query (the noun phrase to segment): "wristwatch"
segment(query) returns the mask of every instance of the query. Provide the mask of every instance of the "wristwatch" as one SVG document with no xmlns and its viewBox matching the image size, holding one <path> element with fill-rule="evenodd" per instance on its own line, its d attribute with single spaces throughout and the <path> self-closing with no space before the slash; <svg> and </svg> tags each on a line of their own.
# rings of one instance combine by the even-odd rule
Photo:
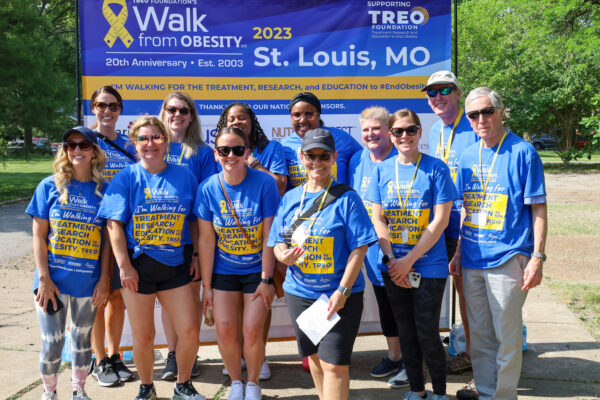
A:
<svg viewBox="0 0 600 400">
<path fill-rule="evenodd" d="M 382 263 L 385 265 L 387 265 L 389 261 L 395 257 L 393 253 L 388 253 L 390 254 L 385 254 L 382 258 Z"/>
<path fill-rule="evenodd" d="M 271 284 L 272 286 L 273 282 L 273 278 L 272 277 L 266 278 L 262 278 L 261 276 L 261 282 L 265 284 Z"/>
<path fill-rule="evenodd" d="M 351 288 L 344 288 L 343 286 L 339 286 L 337 290 L 341 292 L 346 298 L 350 297 L 352 292 Z"/>
<path fill-rule="evenodd" d="M 531 257 L 535 257 L 541 259 L 542 262 L 545 262 L 547 258 L 546 254 L 545 253 L 533 252 L 531 255 Z"/>
</svg>

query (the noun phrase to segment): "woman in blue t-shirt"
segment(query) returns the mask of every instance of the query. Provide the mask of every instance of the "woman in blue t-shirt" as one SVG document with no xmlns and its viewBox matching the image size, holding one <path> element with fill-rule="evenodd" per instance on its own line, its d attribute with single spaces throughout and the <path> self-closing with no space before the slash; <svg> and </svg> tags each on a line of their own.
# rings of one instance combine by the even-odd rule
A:
<svg viewBox="0 0 600 400">
<path fill-rule="evenodd" d="M 229 400 L 258 400 L 262 396 L 258 380 L 261 364 L 264 360 L 263 325 L 274 296 L 274 291 L 272 275 L 275 261 L 272 248 L 267 247 L 267 240 L 280 199 L 275 181 L 266 173 L 247 167 L 246 162 L 249 153 L 247 137 L 239 128 L 221 128 L 215 139 L 215 155 L 223 171 L 211 177 L 199 187 L 194 210 L 199 219 L 199 251 L 203 285 L 203 306 L 205 314 L 208 309 L 212 309 L 216 326 L 219 350 L 232 381 Z M 244 386 L 241 380 L 241 358 L 242 354 L 246 362 L 248 376 L 244 394 Z M 238 336 L 241 312 L 242 318 L 243 346 Z"/>
<path fill-rule="evenodd" d="M 190 285 L 191 279 L 199 276 L 198 263 L 192 263 L 193 241 L 190 233 L 197 223 L 192 211 L 197 189 L 197 179 L 186 167 L 166 163 L 165 158 L 169 137 L 163 123 L 155 117 L 145 116 L 136 120 L 130 132 L 130 138 L 135 146 L 140 162 L 123 169 L 115 175 L 101 204 L 99 215 L 106 219 L 112 246 L 119 269 L 123 295 L 132 332 L 134 360 L 142 382 L 136 399 L 156 399 L 156 393 L 153 383 L 154 345 L 154 307 L 157 299 L 166 310 L 177 334 L 177 382 L 174 389 L 174 398 L 201 399 L 190 381 L 190 374 L 198 348 L 199 323 L 196 306 Z"/>
<path fill-rule="evenodd" d="M 412 110 L 402 109 L 392 114 L 389 123 L 391 139 L 398 152 L 397 157 L 382 161 L 376 167 L 367 197 L 372 203 L 372 217 L 383 255 L 380 266 L 388 298 L 397 323 L 406 372 L 411 390 L 404 399 L 417 400 L 426 396 L 422 366 L 423 357 L 429 370 L 433 388 L 433 399 L 446 399 L 446 369 L 445 353 L 439 337 L 439 321 L 443 295 L 448 274 L 448 264 L 443 233 L 448 224 L 452 203 L 458 197 L 448 168 L 443 161 L 421 153 L 418 147 L 421 136 L 420 120 Z"/>
<path fill-rule="evenodd" d="M 169 132 L 169 146 L 166 157 L 167 163 L 185 166 L 195 175 L 199 184 L 216 172 L 216 167 L 213 153 L 209 146 L 205 145 L 201 137 L 200 122 L 193 100 L 188 94 L 180 92 L 171 92 L 163 102 L 159 116 Z M 168 348 L 168 354 L 166 364 L 160 379 L 173 380 L 177 377 L 176 349 L 177 345 L 177 336 L 174 328 L 168 317 L 165 308 L 160 312 Z M 191 282 L 191 288 L 194 296 L 200 314 L 200 279 Z M 200 374 L 196 359 L 193 365 L 191 374 L 192 378 Z M 192 263 L 198 263 L 197 253 L 192 259 Z M 198 237 L 197 232 L 191 232 L 192 237 Z M 201 315 L 199 314 L 199 325 L 201 322 Z"/>
<path fill-rule="evenodd" d="M 97 215 L 101 199 L 105 191 L 105 183 L 100 173 L 106 162 L 105 155 L 95 143 L 95 135 L 90 129 L 80 126 L 64 132 L 62 145 L 58 150 L 54 163 L 54 175 L 43 180 L 38 186 L 26 211 L 33 219 L 33 248 L 36 267 L 34 285 L 35 303 L 42 340 L 39 365 L 44 391 L 42 399 L 51 400 L 57 399 L 56 389 L 62 350 L 64 343 L 67 308 L 71 306 L 72 374 L 73 399 L 88 399 L 84 387 L 91 358 L 91 329 L 98 306 L 107 303 L 110 287 L 110 247 L 104 226 L 106 222 Z"/>
<path fill-rule="evenodd" d="M 234 102 L 227 106 L 222 112 L 219 120 L 217 124 L 217 132 L 226 127 L 236 127 L 243 131 L 248 139 L 250 153 L 246 161 L 246 165 L 251 168 L 270 174 L 276 181 L 280 195 L 286 192 L 287 180 L 287 170 L 283 146 L 277 141 L 273 140 L 269 141 L 262 129 L 254 112 L 248 104 L 238 102 Z"/>
<path fill-rule="evenodd" d="M 364 279 L 360 270 L 368 247 L 376 242 L 377 238 L 367 212 L 358 194 L 346 185 L 335 183 L 330 171 L 337 158 L 336 143 L 330 131 L 320 128 L 306 131 L 303 137 L 300 156 L 308 178 L 306 183 L 287 192 L 276 214 L 268 244 L 273 247 L 277 259 L 288 267 L 283 287 L 287 305 L 294 328 L 300 355 L 309 358 L 309 366 L 320 399 L 347 398 L 349 391 L 349 368 L 353 346 L 359 327 L 363 304 Z M 296 319 L 300 314 L 315 303 L 322 296 L 328 296 L 328 310 L 320 316 L 329 319 L 338 312 L 340 319 L 333 327 L 316 345 L 300 327 Z M 324 199 L 334 196 L 334 201 L 327 204 Z"/>
</svg>

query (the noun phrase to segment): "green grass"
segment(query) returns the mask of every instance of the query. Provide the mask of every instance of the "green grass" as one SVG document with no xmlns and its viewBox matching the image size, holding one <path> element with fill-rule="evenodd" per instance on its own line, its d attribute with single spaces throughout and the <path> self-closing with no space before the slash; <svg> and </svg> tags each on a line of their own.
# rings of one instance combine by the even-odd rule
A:
<svg viewBox="0 0 600 400">
<path fill-rule="evenodd" d="M 12 199 L 31 196 L 39 182 L 44 178 L 52 174 L 53 170 L 52 168 L 53 156 L 47 155 L 31 155 L 26 158 L 18 157 L 7 157 L 0 160 L 0 202 Z"/>
<path fill-rule="evenodd" d="M 584 324 L 596 339 L 600 341 L 600 283 L 573 283 L 554 281 L 547 277 L 548 284 L 551 289 L 574 313 Z"/>
<path fill-rule="evenodd" d="M 538 153 L 544 163 L 551 162 L 562 162 L 559 156 L 555 151 L 551 150 L 539 150 Z M 590 162 L 600 163 L 600 152 L 597 152 L 592 155 L 591 159 L 583 158 L 578 159 L 577 161 L 581 161 Z"/>
<path fill-rule="evenodd" d="M 558 205 L 548 204 L 549 235 L 595 235 L 600 236 L 600 206 L 596 205 L 582 205 L 570 204 L 566 205 L 562 204 Z"/>
</svg>

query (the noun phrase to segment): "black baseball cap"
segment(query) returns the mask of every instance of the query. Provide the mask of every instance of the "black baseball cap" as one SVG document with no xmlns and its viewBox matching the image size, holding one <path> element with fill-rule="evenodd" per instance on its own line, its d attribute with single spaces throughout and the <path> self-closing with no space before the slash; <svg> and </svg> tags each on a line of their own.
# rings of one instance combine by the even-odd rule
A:
<svg viewBox="0 0 600 400">
<path fill-rule="evenodd" d="M 323 149 L 331 153 L 335 153 L 335 141 L 330 131 L 322 128 L 318 128 L 307 131 L 304 136 L 302 141 L 301 150 L 304 152 L 312 149 L 319 148 Z"/>
</svg>

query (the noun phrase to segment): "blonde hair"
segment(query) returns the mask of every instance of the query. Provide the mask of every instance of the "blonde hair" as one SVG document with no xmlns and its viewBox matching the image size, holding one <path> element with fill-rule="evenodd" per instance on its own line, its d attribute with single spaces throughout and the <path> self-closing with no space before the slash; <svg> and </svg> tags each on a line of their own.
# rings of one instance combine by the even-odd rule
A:
<svg viewBox="0 0 600 400">
<path fill-rule="evenodd" d="M 69 197 L 68 186 L 74 178 L 74 170 L 72 164 L 68 158 L 64 145 L 61 145 L 58 150 L 53 163 L 54 173 L 54 181 L 60 196 L 58 200 L 61 202 L 67 202 Z M 106 163 L 106 155 L 94 142 L 92 145 L 93 156 L 91 162 L 91 180 L 96 183 L 94 194 L 102 199 L 102 189 L 104 182 L 101 172 L 104 168 Z"/>
<path fill-rule="evenodd" d="M 164 99 L 159 116 L 160 120 L 163 122 L 169 133 L 171 133 L 168 126 L 165 107 L 171 99 L 177 99 L 186 102 L 186 103 L 190 110 L 191 119 L 186 131 L 183 143 L 183 147 L 184 157 L 188 158 L 197 153 L 197 147 L 204 145 L 201 135 L 201 127 L 195 105 L 192 99 L 188 94 L 181 92 L 172 92 Z"/>
<path fill-rule="evenodd" d="M 134 144 L 137 139 L 138 133 L 141 128 L 147 126 L 154 126 L 158 129 L 164 140 L 167 145 L 169 144 L 170 140 L 167 130 L 163 122 L 156 117 L 152 116 L 143 116 L 135 120 L 129 132 L 129 137 Z"/>
<path fill-rule="evenodd" d="M 359 118 L 359 123 L 362 124 L 366 120 L 372 119 L 380 122 L 387 127 L 390 119 L 390 115 L 387 109 L 383 107 L 377 106 L 373 106 L 363 110 Z"/>
</svg>

